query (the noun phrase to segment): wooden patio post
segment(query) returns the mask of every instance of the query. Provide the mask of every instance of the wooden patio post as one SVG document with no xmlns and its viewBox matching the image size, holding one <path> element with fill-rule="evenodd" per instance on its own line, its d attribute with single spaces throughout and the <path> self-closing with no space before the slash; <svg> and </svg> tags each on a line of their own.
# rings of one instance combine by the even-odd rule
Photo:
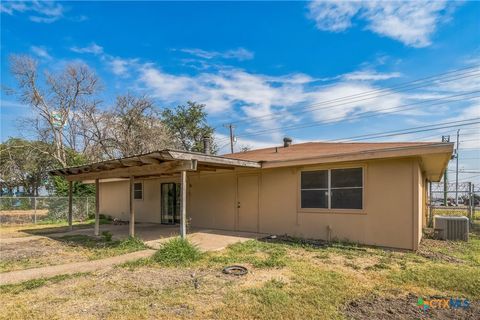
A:
<svg viewBox="0 0 480 320">
<path fill-rule="evenodd" d="M 96 189 L 95 194 L 95 221 L 94 234 L 95 236 L 99 236 L 99 194 L 99 179 L 95 179 L 95 185 Z"/>
<path fill-rule="evenodd" d="M 130 198 L 129 202 L 130 212 L 129 231 L 129 235 L 132 237 L 134 237 L 135 233 L 135 222 L 134 203 L 134 177 L 132 176 L 130 176 Z"/>
<path fill-rule="evenodd" d="M 68 219 L 69 229 L 72 230 L 73 230 L 73 203 L 72 194 L 73 192 L 72 181 L 69 181 L 68 184 Z"/>
<path fill-rule="evenodd" d="M 180 227 L 180 235 L 182 239 L 186 239 L 186 193 L 187 185 L 186 187 L 187 182 L 186 175 L 186 171 L 182 169 L 181 174 L 181 206 Z"/>
</svg>

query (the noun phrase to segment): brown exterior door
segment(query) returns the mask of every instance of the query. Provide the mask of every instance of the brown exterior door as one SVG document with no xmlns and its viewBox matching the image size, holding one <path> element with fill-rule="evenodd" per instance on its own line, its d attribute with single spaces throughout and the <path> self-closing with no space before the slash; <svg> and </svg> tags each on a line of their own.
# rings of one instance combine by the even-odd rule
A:
<svg viewBox="0 0 480 320">
<path fill-rule="evenodd" d="M 246 175 L 244 176 L 238 176 L 237 185 L 237 207 L 238 219 L 237 230 L 239 231 L 258 232 L 259 196 L 259 177 L 256 175 Z"/>
</svg>

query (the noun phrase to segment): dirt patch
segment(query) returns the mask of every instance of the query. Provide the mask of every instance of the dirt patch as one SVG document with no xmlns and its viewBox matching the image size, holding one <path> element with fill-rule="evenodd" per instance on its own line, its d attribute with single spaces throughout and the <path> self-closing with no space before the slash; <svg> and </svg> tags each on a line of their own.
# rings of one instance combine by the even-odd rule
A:
<svg viewBox="0 0 480 320">
<path fill-rule="evenodd" d="M 432 309 L 425 311 L 417 305 L 418 300 L 418 296 L 409 293 L 407 296 L 394 298 L 385 297 L 356 300 L 350 302 L 345 306 L 344 313 L 345 317 L 349 319 L 363 320 L 380 319 L 433 319 L 444 320 L 457 319 L 477 319 L 480 312 L 480 304 L 477 302 L 472 302 L 468 308 Z"/>
<path fill-rule="evenodd" d="M 462 260 L 450 255 L 441 252 L 441 251 L 454 252 L 458 249 L 458 244 L 454 242 L 449 241 L 445 241 L 430 239 L 423 239 L 416 254 L 431 260 L 444 261 L 450 263 L 465 263 Z"/>
<path fill-rule="evenodd" d="M 74 251 L 73 249 L 56 241 L 48 239 L 39 239 L 26 242 L 14 242 L 1 245 L 0 266 L 0 272 L 4 272 L 24 269 L 37 267 L 83 261 L 87 260 L 87 258 L 83 252 Z"/>
</svg>

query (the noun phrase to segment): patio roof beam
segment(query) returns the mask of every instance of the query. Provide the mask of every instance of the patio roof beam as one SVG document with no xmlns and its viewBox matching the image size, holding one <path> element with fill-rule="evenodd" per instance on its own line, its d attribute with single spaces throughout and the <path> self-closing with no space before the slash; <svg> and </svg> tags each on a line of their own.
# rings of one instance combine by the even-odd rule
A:
<svg viewBox="0 0 480 320">
<path fill-rule="evenodd" d="M 209 169 L 222 170 L 234 170 L 235 168 L 234 166 L 216 165 L 210 165 L 202 163 L 198 164 L 199 170 Z"/>
<path fill-rule="evenodd" d="M 140 176 L 155 175 L 168 174 L 183 171 L 197 171 L 197 160 L 177 160 L 175 161 L 167 161 L 160 164 L 154 164 L 130 167 L 120 168 L 96 172 L 83 173 L 67 176 L 66 177 L 68 181 L 78 181 L 113 178 L 120 178 L 134 176 Z"/>
<path fill-rule="evenodd" d="M 158 164 L 162 163 L 162 160 L 159 159 L 154 157 L 146 156 L 140 156 L 139 159 L 143 164 Z"/>
<path fill-rule="evenodd" d="M 261 168 L 261 164 L 257 162 L 244 160 L 226 158 L 215 156 L 203 154 L 180 151 L 169 150 L 168 152 L 174 159 L 183 160 L 190 160 L 195 159 L 201 162 L 207 163 L 210 165 L 218 165 L 231 166 L 244 167 L 257 168 Z"/>
</svg>

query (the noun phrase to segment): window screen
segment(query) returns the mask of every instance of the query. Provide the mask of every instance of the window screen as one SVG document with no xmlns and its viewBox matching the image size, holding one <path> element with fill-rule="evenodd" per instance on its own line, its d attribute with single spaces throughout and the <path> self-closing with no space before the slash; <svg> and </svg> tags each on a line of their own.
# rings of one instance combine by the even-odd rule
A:
<svg viewBox="0 0 480 320">
<path fill-rule="evenodd" d="M 331 208 L 342 209 L 362 209 L 363 191 L 363 175 L 362 168 L 353 168 L 351 169 L 337 169 L 331 170 Z"/>
<path fill-rule="evenodd" d="M 301 208 L 321 208 L 344 209 L 363 209 L 363 168 L 350 168 L 348 169 L 336 169 L 328 170 L 306 171 L 301 172 Z"/>
<path fill-rule="evenodd" d="M 301 173 L 301 208 L 328 208 L 328 170 L 320 170 L 318 171 L 305 171 Z"/>
<path fill-rule="evenodd" d="M 134 183 L 134 199 L 143 199 L 143 184 L 141 183 Z"/>
</svg>

